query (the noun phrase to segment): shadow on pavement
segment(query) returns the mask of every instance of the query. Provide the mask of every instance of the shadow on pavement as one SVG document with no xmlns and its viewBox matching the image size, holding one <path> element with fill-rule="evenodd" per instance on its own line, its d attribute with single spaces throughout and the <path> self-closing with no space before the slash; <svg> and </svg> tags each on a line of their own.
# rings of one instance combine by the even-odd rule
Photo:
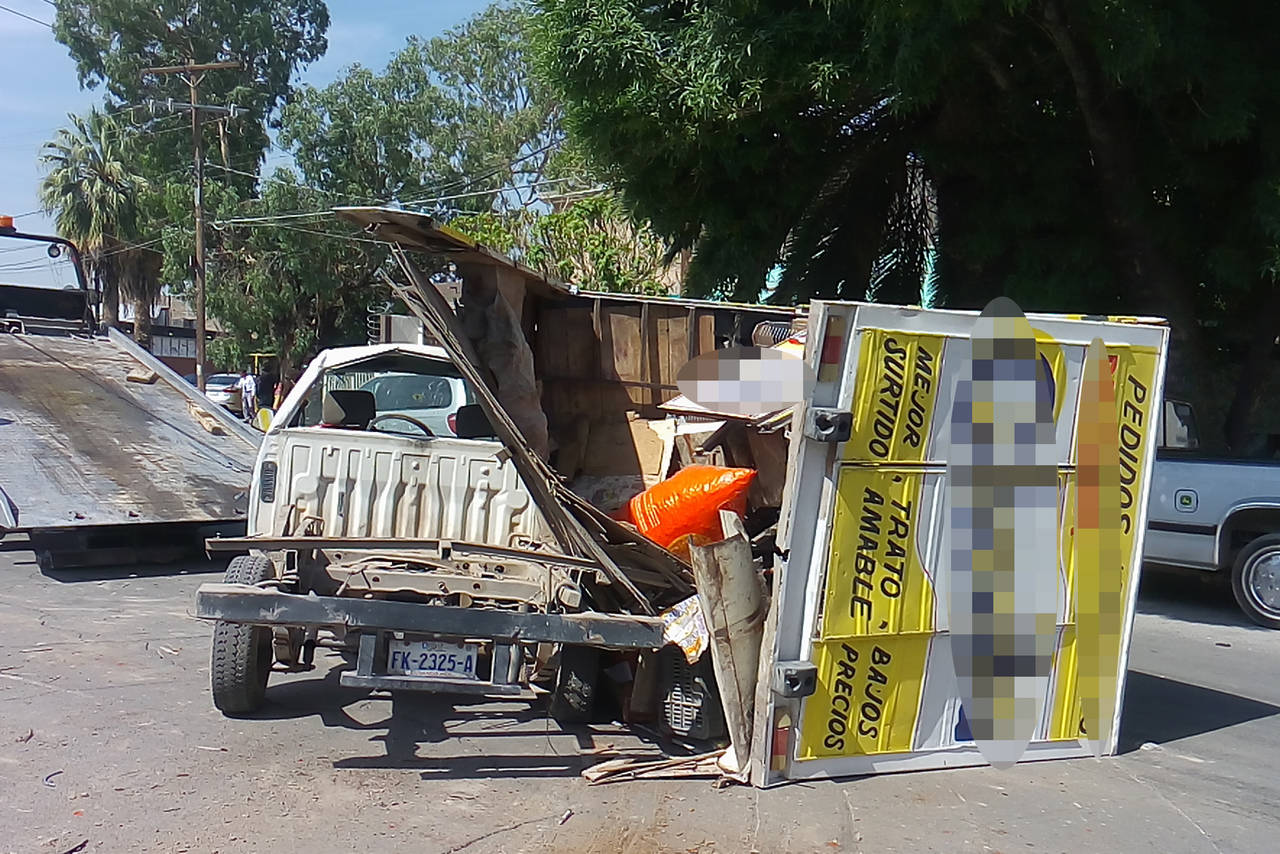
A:
<svg viewBox="0 0 1280 854">
<path fill-rule="evenodd" d="M 62 583 L 76 583 L 187 575 L 213 575 L 220 576 L 225 572 L 228 558 L 224 556 L 214 560 L 201 558 L 189 559 L 154 565 L 134 564 L 77 568 L 77 567 L 42 569 L 43 576 Z"/>
<path fill-rule="evenodd" d="M 363 722 L 352 715 L 349 708 L 375 696 L 369 689 L 340 686 L 340 673 L 349 667 L 344 662 L 313 678 L 295 678 L 268 686 L 266 706 L 251 719 L 279 720 L 317 716 L 325 726 L 370 733 L 370 743 L 381 743 L 381 751 L 375 755 L 342 757 L 332 761 L 337 769 L 418 769 L 423 779 L 571 777 L 603 758 L 583 752 L 597 748 L 596 738 L 606 733 L 589 726 L 566 728 L 551 719 L 543 701 L 483 700 L 469 697 L 427 693 L 398 692 L 391 695 L 391 713 L 379 721 Z M 632 754 L 657 756 L 657 748 L 628 731 L 627 738 L 641 744 Z M 450 744 L 450 750 L 423 756 L 424 746 Z M 575 738 L 578 746 L 556 746 L 553 736 L 562 741 L 566 735 Z M 477 750 L 473 742 L 484 739 L 492 745 Z M 609 727 L 608 736 L 618 735 L 618 729 Z M 608 758 L 630 753 L 622 750 Z"/>
<path fill-rule="evenodd" d="M 1147 742 L 1162 744 L 1222 729 L 1242 723 L 1280 714 L 1280 707 L 1240 696 L 1130 669 L 1127 676 L 1120 732 L 1119 753 L 1129 753 Z"/>
<path fill-rule="evenodd" d="M 325 726 L 355 730 L 377 729 L 378 725 L 365 725 L 347 713 L 347 707 L 370 697 L 370 689 L 345 687 L 339 684 L 340 674 L 349 667 L 343 662 L 320 675 L 319 666 L 312 676 L 306 678 L 290 677 L 280 682 L 278 676 L 268 685 L 265 706 L 258 712 L 244 717 L 248 719 L 269 720 L 291 720 L 317 716 Z"/>
<path fill-rule="evenodd" d="M 1229 577 L 1225 574 L 1157 567 L 1144 567 L 1141 579 L 1137 608 L 1139 613 L 1161 616 L 1185 622 L 1247 628 L 1263 632 L 1271 631 L 1253 623 L 1239 609 L 1231 590 Z"/>
</svg>

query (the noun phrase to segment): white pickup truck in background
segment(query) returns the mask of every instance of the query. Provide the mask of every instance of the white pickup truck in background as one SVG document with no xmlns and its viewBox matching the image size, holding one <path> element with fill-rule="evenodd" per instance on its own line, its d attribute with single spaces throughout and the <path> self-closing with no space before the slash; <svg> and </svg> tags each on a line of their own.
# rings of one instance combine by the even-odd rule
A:
<svg viewBox="0 0 1280 854">
<path fill-rule="evenodd" d="M 1210 571 L 1230 571 L 1235 600 L 1250 619 L 1262 626 L 1280 630 L 1280 461 L 1212 457 L 1201 452 L 1193 409 L 1188 403 L 1166 399 L 1158 453 L 1153 472 L 1144 560 L 1150 564 Z"/>
</svg>

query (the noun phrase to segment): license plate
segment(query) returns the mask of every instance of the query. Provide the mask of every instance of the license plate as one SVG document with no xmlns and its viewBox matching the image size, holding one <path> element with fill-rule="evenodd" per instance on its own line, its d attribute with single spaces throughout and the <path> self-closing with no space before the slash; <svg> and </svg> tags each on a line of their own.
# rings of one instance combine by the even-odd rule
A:
<svg viewBox="0 0 1280 854">
<path fill-rule="evenodd" d="M 391 639 L 389 643 L 387 671 L 389 675 L 442 677 L 473 680 L 478 678 L 476 672 L 477 644 L 455 644 L 433 641 L 409 641 Z"/>
</svg>

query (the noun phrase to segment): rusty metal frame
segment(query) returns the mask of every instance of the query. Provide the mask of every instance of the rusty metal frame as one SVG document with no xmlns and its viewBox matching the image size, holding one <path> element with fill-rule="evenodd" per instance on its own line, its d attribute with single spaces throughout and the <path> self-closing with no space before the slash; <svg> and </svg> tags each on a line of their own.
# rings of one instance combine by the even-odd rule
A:
<svg viewBox="0 0 1280 854">
<path fill-rule="evenodd" d="M 291 550 L 338 550 L 368 552 L 398 552 L 429 551 L 445 558 L 452 553 L 567 566 L 589 569 L 598 569 L 597 563 L 589 559 L 556 553 L 490 545 L 443 539 L 379 538 L 300 536 L 267 537 L 263 536 L 214 538 L 207 540 L 206 547 L 209 552 L 241 552 L 249 550 L 270 551 Z"/>
<path fill-rule="evenodd" d="M 619 649 L 658 649 L 664 645 L 662 620 L 655 617 L 595 613 L 551 614 L 434 605 L 413 602 L 284 593 L 246 585 L 213 583 L 201 585 L 197 591 L 195 616 L 202 619 L 244 624 L 342 628 L 370 631 L 395 631 L 451 639 L 482 638 L 505 643 L 559 643 Z"/>
</svg>

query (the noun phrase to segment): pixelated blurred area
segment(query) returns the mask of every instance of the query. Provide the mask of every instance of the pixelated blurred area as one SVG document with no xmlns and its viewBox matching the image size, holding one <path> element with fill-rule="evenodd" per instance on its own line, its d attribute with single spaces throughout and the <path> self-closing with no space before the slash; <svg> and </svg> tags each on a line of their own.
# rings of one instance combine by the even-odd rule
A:
<svg viewBox="0 0 1280 854">
<path fill-rule="evenodd" d="M 972 338 L 971 378 L 959 382 L 952 414 L 951 514 L 952 534 L 950 612 L 953 659 L 968 727 L 985 758 L 996 766 L 1018 762 L 1036 731 L 1047 696 L 1057 638 L 1058 453 L 1052 401 L 1031 325 L 1011 300 L 995 299 L 976 321 Z"/>
<path fill-rule="evenodd" d="M 813 372 L 803 360 L 786 349 L 782 347 L 732 347 L 704 354 L 687 362 L 677 375 L 677 385 L 687 399 L 708 412 L 749 417 L 761 416 L 791 407 L 807 396 L 814 384 Z"/>
<path fill-rule="evenodd" d="M 1104 341 L 1094 338 L 1086 353 L 1077 430 L 1077 472 L 1075 542 L 1075 613 L 1077 630 L 1076 663 L 1082 727 L 1095 754 L 1099 756 L 1111 740 L 1115 712 L 1117 677 L 1125 611 L 1123 539 L 1121 529 L 1119 435 L 1114 381 Z"/>
</svg>

